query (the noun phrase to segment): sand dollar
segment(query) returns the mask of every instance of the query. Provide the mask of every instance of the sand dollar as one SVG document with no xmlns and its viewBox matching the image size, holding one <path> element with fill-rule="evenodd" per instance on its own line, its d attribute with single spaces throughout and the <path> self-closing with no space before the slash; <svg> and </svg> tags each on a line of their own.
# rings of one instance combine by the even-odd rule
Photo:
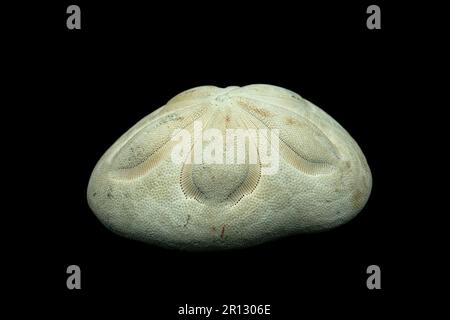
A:
<svg viewBox="0 0 450 320">
<path fill-rule="evenodd" d="M 347 222 L 363 208 L 370 194 L 372 182 L 371 173 L 361 149 L 345 129 L 326 113 L 294 92 L 272 85 L 249 85 L 249 86 L 220 88 L 212 86 L 202 86 L 182 92 L 132 127 L 110 147 L 98 162 L 90 178 L 87 193 L 89 206 L 104 225 L 116 233 L 132 239 L 163 246 L 191 250 L 225 249 L 250 246 L 293 234 L 326 230 Z"/>
</svg>

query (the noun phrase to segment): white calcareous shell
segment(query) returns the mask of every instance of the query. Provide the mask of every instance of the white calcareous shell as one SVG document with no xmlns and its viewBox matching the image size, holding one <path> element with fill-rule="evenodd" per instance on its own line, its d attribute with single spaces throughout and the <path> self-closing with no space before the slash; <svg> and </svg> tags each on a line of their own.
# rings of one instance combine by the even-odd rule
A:
<svg viewBox="0 0 450 320">
<path fill-rule="evenodd" d="M 220 88 L 212 86 L 202 86 L 185 91 L 172 98 L 167 104 L 148 115 L 131 128 L 111 146 L 98 162 L 90 178 L 87 193 L 89 206 L 104 225 L 116 233 L 126 237 L 162 246 L 191 250 L 225 249 L 250 246 L 293 234 L 326 230 L 347 222 L 363 208 L 368 199 L 372 184 L 371 174 L 364 155 L 357 144 L 344 128 L 318 107 L 291 91 L 271 85 L 251 85 L 243 87 Z M 174 162 L 171 155 L 178 142 L 171 138 L 178 128 L 193 134 L 195 122 L 203 124 L 203 129 L 215 128 L 224 133 L 228 129 L 279 130 L 279 168 L 274 174 L 262 174 L 262 163 L 231 164 Z M 201 148 L 207 148 L 208 143 L 204 142 Z"/>
</svg>

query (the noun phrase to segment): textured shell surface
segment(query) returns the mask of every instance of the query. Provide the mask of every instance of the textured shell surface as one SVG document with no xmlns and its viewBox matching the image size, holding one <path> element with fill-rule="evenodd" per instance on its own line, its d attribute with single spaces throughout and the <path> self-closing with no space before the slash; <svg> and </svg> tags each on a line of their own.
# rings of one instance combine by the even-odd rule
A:
<svg viewBox="0 0 450 320">
<path fill-rule="evenodd" d="M 350 220 L 364 207 L 370 195 L 372 184 L 371 173 L 363 153 L 349 133 L 324 111 L 290 90 L 270 85 L 255 84 L 242 87 L 219 88 L 214 86 L 203 86 L 190 89 L 175 96 L 164 105 L 141 120 L 116 141 L 99 160 L 93 171 L 88 185 L 87 196 L 89 206 L 101 222 L 112 231 L 125 237 L 161 246 L 189 250 L 210 250 L 246 247 L 294 234 L 321 231 L 333 228 Z M 261 144 L 249 139 L 244 146 L 257 151 L 257 161 L 252 162 L 246 157 L 244 162 L 211 163 L 194 161 L 196 151 L 206 152 L 213 141 L 217 144 L 219 139 L 196 135 L 196 124 L 204 133 L 213 128 L 215 134 L 223 133 L 223 153 L 237 149 L 237 145 L 225 143 L 228 131 L 239 129 L 262 133 L 256 136 L 269 142 L 269 132 L 277 132 L 278 149 L 262 150 Z M 185 161 L 174 162 L 172 154 L 181 141 L 174 138 L 180 130 L 192 136 Z M 263 174 L 262 153 L 277 152 L 277 171 L 271 174 Z"/>
</svg>

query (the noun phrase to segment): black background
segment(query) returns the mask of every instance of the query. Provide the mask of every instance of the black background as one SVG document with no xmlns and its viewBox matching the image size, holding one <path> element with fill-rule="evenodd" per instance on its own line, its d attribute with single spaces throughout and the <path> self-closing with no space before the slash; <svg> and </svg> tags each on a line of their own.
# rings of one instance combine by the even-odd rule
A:
<svg viewBox="0 0 450 320">
<path fill-rule="evenodd" d="M 410 35 L 400 20 L 401 10 L 379 1 L 382 12 L 382 30 L 367 30 L 366 25 L 368 3 L 351 4 L 318 2 L 314 6 L 300 3 L 257 3 L 244 5 L 236 2 L 146 5 L 112 2 L 93 4 L 84 0 L 45 6 L 45 17 L 34 34 L 29 76 L 25 80 L 36 89 L 30 93 L 40 105 L 29 105 L 29 114 L 43 143 L 30 144 L 29 152 L 37 156 L 39 188 L 34 190 L 37 200 L 22 205 L 41 209 L 44 223 L 37 228 L 36 249 L 28 258 L 32 261 L 37 259 L 45 272 L 41 278 L 46 299 L 70 312 L 105 311 L 155 319 L 176 318 L 178 307 L 187 304 L 202 306 L 219 306 L 223 304 L 271 304 L 272 319 L 300 318 L 304 313 L 343 315 L 383 314 L 405 294 L 408 278 L 406 257 L 415 246 L 408 242 L 401 226 L 405 216 L 412 212 L 403 206 L 408 197 L 403 191 L 402 183 L 408 164 L 398 165 L 397 160 L 405 147 L 398 143 L 406 133 L 398 119 L 405 109 L 403 79 L 408 76 L 409 62 L 402 45 Z M 322 108 L 347 129 L 363 150 L 373 174 L 373 190 L 368 203 L 361 213 L 346 225 L 325 233 L 294 236 L 247 249 L 221 252 L 193 253 L 162 249 L 122 238 L 108 231 L 95 217 L 87 205 L 86 190 L 89 177 L 97 161 L 110 145 L 131 126 L 181 91 L 200 85 L 240 86 L 255 83 L 266 83 L 288 88 Z M 82 291 L 66 289 L 66 267 L 72 264 L 80 265 L 82 272 Z M 81 6 L 82 30 L 67 30 L 65 10 L 70 3 Z M 382 273 L 382 290 L 368 290 L 366 268 L 372 264 L 380 265 Z M 365 312 L 356 311 L 355 306 L 363 307 Z"/>
</svg>

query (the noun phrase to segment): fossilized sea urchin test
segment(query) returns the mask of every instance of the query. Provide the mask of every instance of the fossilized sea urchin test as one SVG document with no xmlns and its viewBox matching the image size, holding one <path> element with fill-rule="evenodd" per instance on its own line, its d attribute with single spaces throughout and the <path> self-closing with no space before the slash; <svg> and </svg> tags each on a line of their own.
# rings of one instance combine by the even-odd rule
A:
<svg viewBox="0 0 450 320">
<path fill-rule="evenodd" d="M 87 194 L 89 205 L 101 222 L 113 231 L 126 237 L 162 246 L 193 250 L 245 247 L 293 234 L 326 230 L 347 222 L 363 208 L 370 194 L 372 179 L 365 157 L 355 141 L 336 121 L 318 107 L 291 91 L 271 85 L 251 85 L 243 87 L 220 88 L 212 86 L 197 87 L 178 94 L 166 104 L 141 120 L 114 143 L 98 162 L 90 178 Z M 197 142 L 201 143 L 200 151 L 205 150 L 214 139 L 195 138 L 195 125 L 201 123 L 202 130 L 217 129 L 225 136 L 228 129 L 240 129 L 267 132 L 279 130 L 279 161 L 277 171 L 272 174 L 262 174 L 263 166 L 259 157 L 255 163 L 247 160 L 242 164 L 197 163 L 191 154 L 180 163 L 173 160 L 172 155 L 174 149 L 180 142 L 172 138 L 179 128 L 193 135 L 188 151 L 193 153 Z M 249 139 L 247 143 L 254 143 L 259 154 L 263 153 L 259 144 Z M 224 142 L 223 153 L 233 148 Z"/>
</svg>

